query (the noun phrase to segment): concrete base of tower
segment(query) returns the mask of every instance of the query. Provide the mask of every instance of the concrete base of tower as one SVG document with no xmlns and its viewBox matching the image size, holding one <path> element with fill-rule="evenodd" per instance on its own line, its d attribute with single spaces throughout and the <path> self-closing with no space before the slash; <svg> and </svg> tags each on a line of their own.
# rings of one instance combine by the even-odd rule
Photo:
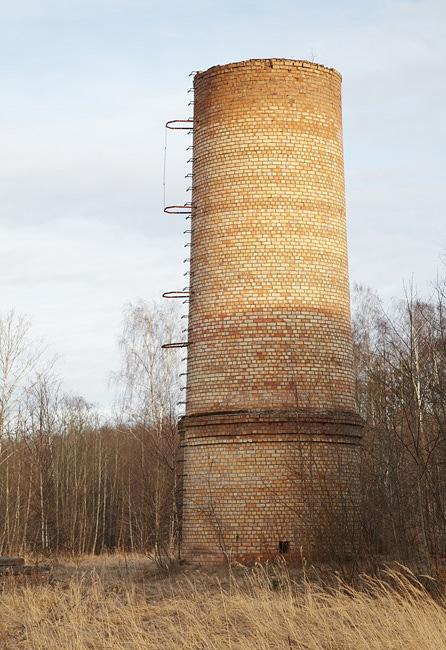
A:
<svg viewBox="0 0 446 650">
<path fill-rule="evenodd" d="M 352 412 L 325 412 L 306 410 L 245 411 L 187 416 L 180 422 L 184 459 L 181 557 L 191 562 L 212 564 L 230 560 L 244 562 L 270 559 L 282 554 L 286 558 L 303 557 L 310 560 L 350 556 L 357 548 L 360 492 L 359 478 L 362 420 Z"/>
</svg>

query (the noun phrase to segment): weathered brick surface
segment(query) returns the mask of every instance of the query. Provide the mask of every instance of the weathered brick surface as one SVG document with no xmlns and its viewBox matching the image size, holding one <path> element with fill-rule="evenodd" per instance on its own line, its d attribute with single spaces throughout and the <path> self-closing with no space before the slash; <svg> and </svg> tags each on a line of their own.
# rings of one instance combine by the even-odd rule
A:
<svg viewBox="0 0 446 650">
<path fill-rule="evenodd" d="M 304 536 L 314 546 L 317 536 L 310 531 L 308 509 L 320 513 L 321 508 L 346 513 L 345 501 L 357 499 L 359 421 L 354 415 L 353 371 L 345 219 L 341 111 L 341 77 L 335 70 L 307 62 L 271 59 L 250 61 L 211 68 L 195 76 L 193 192 L 188 368 L 186 417 L 182 423 L 184 451 L 183 554 L 190 559 L 219 560 L 224 549 L 240 559 L 276 553 L 279 540 L 290 541 L 290 551 L 303 544 Z M 325 493 L 331 480 L 330 499 Z M 346 520 L 351 521 L 351 506 Z"/>
</svg>

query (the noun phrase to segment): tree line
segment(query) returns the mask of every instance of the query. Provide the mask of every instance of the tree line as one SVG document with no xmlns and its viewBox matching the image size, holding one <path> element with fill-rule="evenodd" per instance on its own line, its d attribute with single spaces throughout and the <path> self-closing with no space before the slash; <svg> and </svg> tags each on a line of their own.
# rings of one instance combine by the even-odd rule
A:
<svg viewBox="0 0 446 650">
<path fill-rule="evenodd" d="M 366 423 L 362 457 L 362 482 L 363 506 L 361 516 L 364 545 L 373 553 L 395 556 L 402 560 L 421 559 L 427 564 L 446 555 L 446 280 L 437 281 L 428 300 L 419 298 L 410 286 L 403 299 L 396 302 L 390 314 L 384 310 L 378 297 L 368 289 L 358 288 L 355 293 L 357 302 L 354 312 L 353 330 L 356 365 L 356 392 L 358 408 Z"/>
<path fill-rule="evenodd" d="M 159 559 L 175 555 L 180 527 L 178 444 L 176 425 L 181 392 L 179 379 L 181 352 L 161 350 L 162 342 L 178 339 L 179 318 L 175 310 L 142 302 L 127 308 L 120 345 L 122 366 L 115 375 L 116 397 L 115 412 L 106 419 L 81 397 L 64 395 L 56 376 L 54 363 L 49 362 L 43 345 L 33 340 L 30 322 L 12 312 L 0 317 L 0 553 L 82 554 L 116 550 L 154 552 Z M 356 369 L 356 393 L 358 409 L 366 423 L 362 456 L 362 505 L 358 515 L 361 531 L 361 552 L 408 561 L 418 559 L 431 563 L 446 553 L 446 279 L 436 283 L 429 298 L 419 298 L 412 288 L 386 312 L 379 298 L 369 288 L 357 287 L 354 292 L 353 335 Z"/>
<path fill-rule="evenodd" d="M 50 554 L 71 553 L 98 553 L 109 550 L 154 551 L 161 557 L 173 553 L 177 545 L 178 529 L 177 451 L 178 441 L 176 427 L 179 396 L 179 358 L 176 353 L 167 355 L 161 348 L 162 343 L 177 337 L 178 319 L 173 310 L 141 303 L 127 307 L 121 341 L 121 367 L 113 379 L 116 389 L 115 413 L 105 419 L 81 397 L 65 395 L 56 377 L 54 362 L 48 362 L 42 343 L 32 340 L 30 322 L 12 312 L 0 318 L 0 554 L 23 552 Z"/>
</svg>

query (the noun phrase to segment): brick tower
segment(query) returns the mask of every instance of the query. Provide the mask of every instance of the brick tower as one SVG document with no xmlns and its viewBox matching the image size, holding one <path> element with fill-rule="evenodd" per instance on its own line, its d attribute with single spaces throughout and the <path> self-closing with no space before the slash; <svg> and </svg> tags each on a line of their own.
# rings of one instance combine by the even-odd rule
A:
<svg viewBox="0 0 446 650">
<path fill-rule="evenodd" d="M 333 69 L 304 61 L 271 59 L 245 61 L 211 68 L 195 75 L 191 266 L 186 414 L 180 426 L 184 456 L 182 554 L 188 560 L 216 563 L 227 557 L 242 561 L 303 552 L 311 557 L 355 544 L 355 515 L 359 494 L 359 462 L 361 423 L 355 408 L 346 236 L 341 110 L 341 76 Z"/>
</svg>

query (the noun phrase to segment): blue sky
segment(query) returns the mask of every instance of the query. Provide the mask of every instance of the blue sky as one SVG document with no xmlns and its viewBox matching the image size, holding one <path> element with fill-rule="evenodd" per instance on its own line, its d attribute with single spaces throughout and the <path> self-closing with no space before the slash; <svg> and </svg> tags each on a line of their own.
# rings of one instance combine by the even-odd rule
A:
<svg viewBox="0 0 446 650">
<path fill-rule="evenodd" d="M 387 300 L 402 293 L 403 282 L 413 278 L 423 293 L 441 266 L 440 257 L 446 246 L 445 194 L 446 8 L 445 0 L 294 2 L 289 1 L 165 2 L 110 0 L 69 1 L 0 0 L 0 312 L 12 307 L 31 316 L 35 332 L 50 341 L 52 350 L 61 354 L 60 368 L 66 387 L 107 409 L 111 396 L 107 383 L 109 372 L 118 366 L 117 342 L 124 303 L 142 298 L 157 299 L 164 290 L 183 286 L 183 222 L 162 214 L 163 123 L 168 119 L 189 116 L 189 71 L 247 58 L 278 57 L 309 59 L 337 68 L 343 74 L 344 135 L 351 280 L 375 287 Z M 173 202 L 185 199 L 186 135 L 169 135 L 166 197 Z"/>
</svg>

